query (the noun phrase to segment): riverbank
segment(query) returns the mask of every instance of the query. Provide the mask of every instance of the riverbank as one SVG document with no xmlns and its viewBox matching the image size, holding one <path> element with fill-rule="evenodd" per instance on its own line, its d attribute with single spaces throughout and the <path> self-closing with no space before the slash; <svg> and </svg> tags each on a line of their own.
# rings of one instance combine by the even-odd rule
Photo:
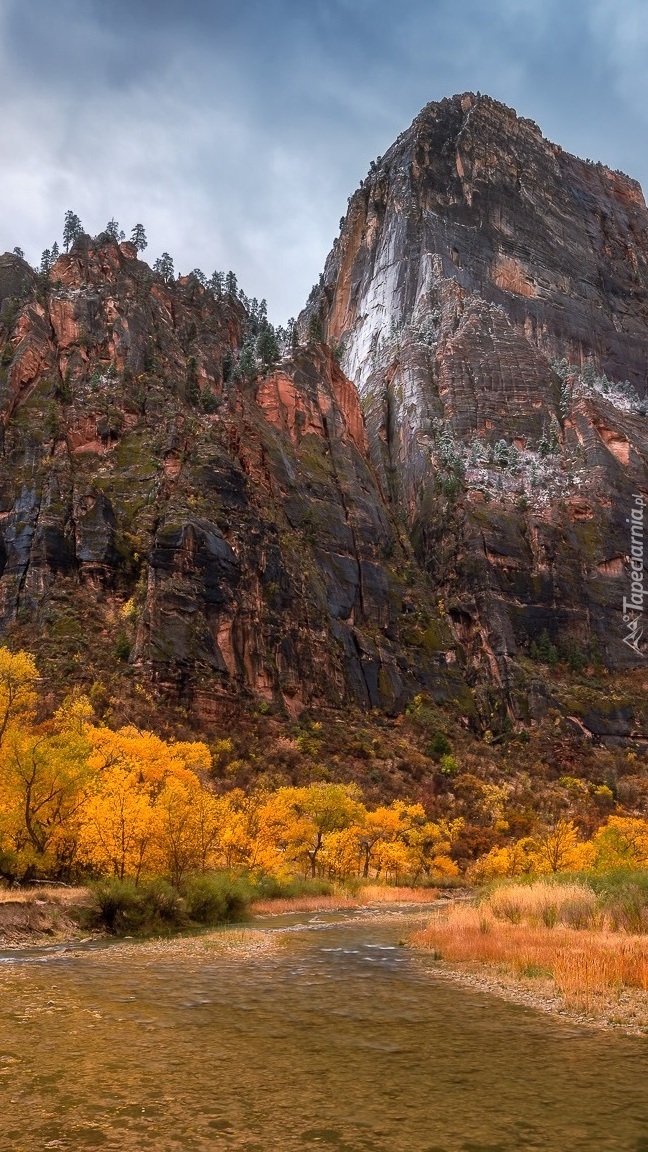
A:
<svg viewBox="0 0 648 1152">
<path fill-rule="evenodd" d="M 49 887 L 44 886 L 18 890 L 0 890 L 0 946 L 4 948 L 72 941 L 88 936 L 88 930 L 82 927 L 83 912 L 90 908 L 92 901 L 91 893 L 87 888 Z"/>
<path fill-rule="evenodd" d="M 314 912 L 333 911 L 369 907 L 375 904 L 429 904 L 436 903 L 442 895 L 439 889 L 427 887 L 396 887 L 376 885 L 365 885 L 354 894 L 341 891 L 332 894 L 275 897 L 253 901 L 249 910 L 254 915 L 273 915 L 297 912 Z"/>
<path fill-rule="evenodd" d="M 137 935 L 131 930 L 115 933 L 94 923 L 97 906 L 96 898 L 90 889 L 81 887 L 76 888 L 45 886 L 31 889 L 0 890 L 0 948 L 17 948 L 58 943 L 72 945 L 81 939 L 122 938 L 126 935 Z M 354 894 L 342 891 L 330 893 L 272 897 L 254 901 L 245 907 L 237 919 L 243 920 L 248 916 L 271 916 L 302 913 L 340 912 L 388 904 L 420 905 L 437 903 L 444 894 L 433 888 L 392 887 L 377 885 L 365 885 Z M 169 936 L 198 924 L 168 928 Z"/>
<path fill-rule="evenodd" d="M 454 907 L 436 912 L 426 927 L 409 938 L 411 944 L 430 954 L 439 977 L 571 1020 L 640 1035 L 648 1034 L 648 939 L 645 935 L 612 929 L 608 912 L 602 910 L 593 891 L 577 885 L 564 886 L 541 883 L 529 886 L 500 888 L 475 906 Z"/>
</svg>

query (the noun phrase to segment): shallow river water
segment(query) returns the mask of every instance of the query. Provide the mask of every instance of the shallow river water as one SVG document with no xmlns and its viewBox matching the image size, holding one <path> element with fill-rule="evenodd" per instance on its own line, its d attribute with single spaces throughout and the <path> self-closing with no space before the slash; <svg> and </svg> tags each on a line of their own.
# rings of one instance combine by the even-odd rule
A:
<svg viewBox="0 0 648 1152">
<path fill-rule="evenodd" d="M 227 954 L 209 937 L 62 951 L 54 949 L 0 955 L 0 1152 L 40 1152 L 45 1149 L 178 1152 L 346 1150 L 350 1152 L 578 1152 L 648 1152 L 648 1041 L 573 1025 L 433 977 L 434 963 L 397 945 L 421 920 L 411 911 L 391 915 L 364 913 L 258 919 L 257 927 L 272 930 L 270 946 Z"/>
</svg>

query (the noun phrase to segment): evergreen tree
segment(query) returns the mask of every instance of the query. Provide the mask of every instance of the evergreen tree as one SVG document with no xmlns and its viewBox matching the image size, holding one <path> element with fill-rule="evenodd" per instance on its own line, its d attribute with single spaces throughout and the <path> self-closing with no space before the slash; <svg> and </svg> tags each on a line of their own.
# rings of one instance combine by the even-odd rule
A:
<svg viewBox="0 0 648 1152">
<path fill-rule="evenodd" d="M 109 236 L 113 241 L 119 242 L 125 239 L 125 233 L 121 230 L 120 230 L 118 222 L 113 218 L 107 223 L 107 224 L 104 230 L 105 234 Z"/>
<path fill-rule="evenodd" d="M 153 270 L 163 278 L 166 283 L 171 283 L 174 279 L 174 266 L 172 258 L 168 252 L 163 252 L 161 257 L 156 260 L 153 266 Z"/>
<path fill-rule="evenodd" d="M 252 341 L 248 339 L 244 343 L 241 349 L 234 373 L 235 377 L 250 382 L 256 378 L 256 361 L 254 345 Z"/>
<path fill-rule="evenodd" d="M 321 318 L 318 312 L 313 312 L 309 318 L 307 334 L 309 343 L 322 343 L 324 339 L 323 327 Z"/>
<path fill-rule="evenodd" d="M 299 346 L 299 330 L 295 318 L 289 318 L 287 326 L 288 330 L 290 347 L 294 352 Z"/>
<path fill-rule="evenodd" d="M 13 250 L 13 254 L 23 259 L 25 258 L 25 256 L 24 252 L 21 248 L 16 246 Z"/>
<path fill-rule="evenodd" d="M 223 291 L 225 278 L 223 273 L 215 270 L 209 280 L 209 285 L 214 294 L 217 298 L 221 298 Z"/>
<path fill-rule="evenodd" d="M 51 251 L 51 255 L 52 265 L 58 260 L 60 253 L 59 247 L 56 241 L 55 241 L 52 247 Z"/>
<path fill-rule="evenodd" d="M 42 252 L 40 264 L 40 273 L 47 277 L 52 266 L 52 258 L 50 249 L 46 249 Z"/>
<path fill-rule="evenodd" d="M 234 272 L 230 270 L 226 275 L 225 284 L 225 290 L 227 295 L 232 298 L 237 298 L 237 293 L 238 289 L 237 282 L 237 278 Z"/>
<path fill-rule="evenodd" d="M 262 322 L 256 342 L 256 352 L 263 366 L 267 368 L 276 363 L 280 358 L 280 350 L 274 328 L 267 320 Z"/>
<path fill-rule="evenodd" d="M 207 279 L 205 275 L 200 268 L 194 268 L 189 275 L 200 283 L 204 288 L 207 284 Z"/>
<path fill-rule="evenodd" d="M 82 233 L 82 224 L 80 218 L 72 210 L 68 210 L 65 214 L 64 222 L 63 241 L 66 253 L 70 248 Z"/>
<path fill-rule="evenodd" d="M 137 223 L 132 230 L 130 241 L 138 252 L 144 251 L 148 244 L 146 233 L 144 227 L 141 223 Z"/>
</svg>

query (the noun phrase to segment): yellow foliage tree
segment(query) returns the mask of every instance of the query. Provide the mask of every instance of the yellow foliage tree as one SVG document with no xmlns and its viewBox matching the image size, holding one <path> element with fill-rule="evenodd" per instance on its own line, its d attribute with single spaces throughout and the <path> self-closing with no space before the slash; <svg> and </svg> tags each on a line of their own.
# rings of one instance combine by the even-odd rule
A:
<svg viewBox="0 0 648 1152">
<path fill-rule="evenodd" d="M 624 867 L 639 868 L 648 867 L 648 821 L 638 818 L 611 816 L 599 830 L 593 841 L 596 868 L 603 869 Z"/>
<path fill-rule="evenodd" d="M 538 874 L 574 870 L 587 866 L 586 862 L 588 855 L 579 839 L 577 830 L 572 821 L 560 819 L 553 825 L 543 828 L 531 838 L 530 855 L 532 870 Z M 593 855 L 590 850 L 589 857 L 591 862 Z"/>
<path fill-rule="evenodd" d="M 206 791 L 196 776 L 181 779 L 176 775 L 169 775 L 155 802 L 155 827 L 153 852 L 156 858 L 157 868 L 178 886 L 187 872 L 202 871 L 218 861 L 218 851 L 226 816 L 225 807 L 222 801 Z"/>
<path fill-rule="evenodd" d="M 69 871 L 75 860 L 79 823 L 87 792 L 89 772 L 87 759 L 89 750 L 85 729 L 79 730 L 66 724 L 66 712 L 63 706 L 50 726 L 34 730 L 14 722 L 6 728 L 3 745 L 0 749 L 0 819 L 3 835 L 1 846 L 9 855 L 17 874 L 23 876 L 35 870 L 49 870 L 59 877 Z"/>
<path fill-rule="evenodd" d="M 297 864 L 305 873 L 309 872 L 312 878 L 316 876 L 319 859 L 328 837 L 347 828 L 364 817 L 366 811 L 360 800 L 360 794 L 357 786 L 328 783 L 316 783 L 306 787 L 279 789 L 273 798 L 274 822 L 287 861 Z"/>
<path fill-rule="evenodd" d="M 157 817 L 146 783 L 142 781 L 139 773 L 120 764 L 115 764 L 102 770 L 99 786 L 86 804 L 80 835 L 79 851 L 82 858 L 97 872 L 112 874 L 120 879 L 131 878 L 138 882 L 143 873 L 155 870 Z"/>
<path fill-rule="evenodd" d="M 33 657 L 25 652 L 12 653 L 5 647 L 0 647 L 0 744 L 1 746 L 12 724 L 17 721 L 25 722 L 32 717 L 36 702 L 35 686 L 38 679 L 38 673 Z"/>
</svg>

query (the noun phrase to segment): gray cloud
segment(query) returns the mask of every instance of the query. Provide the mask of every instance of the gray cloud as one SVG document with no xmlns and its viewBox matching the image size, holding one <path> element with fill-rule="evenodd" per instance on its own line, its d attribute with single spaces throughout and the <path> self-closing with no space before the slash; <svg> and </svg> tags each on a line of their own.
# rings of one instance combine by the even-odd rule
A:
<svg viewBox="0 0 648 1152">
<path fill-rule="evenodd" d="M 524 0 L 463 0 L 403 0 L 397 8 L 385 0 L 238 0 L 103 0 L 0 0 L 0 96 L 5 142 L 0 205 L 0 249 L 21 245 L 34 262 L 60 232 L 64 209 L 74 207 L 90 232 L 98 232 L 113 214 L 127 228 L 140 219 L 150 234 L 149 258 L 169 249 L 179 270 L 234 267 L 247 293 L 268 296 L 271 315 L 280 320 L 297 311 L 322 267 L 348 198 L 375 155 L 383 152 L 426 102 L 466 89 L 486 91 L 536 120 L 546 134 L 567 148 L 648 179 L 645 155 L 648 23 L 644 0 L 598 0 L 590 5 Z"/>
</svg>

